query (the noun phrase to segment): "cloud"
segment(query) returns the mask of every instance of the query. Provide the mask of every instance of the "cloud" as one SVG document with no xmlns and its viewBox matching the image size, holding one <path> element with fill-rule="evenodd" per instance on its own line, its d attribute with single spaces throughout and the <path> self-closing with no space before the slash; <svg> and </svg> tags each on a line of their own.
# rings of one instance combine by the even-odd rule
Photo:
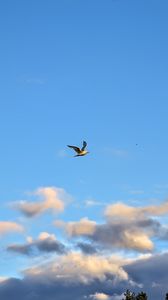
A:
<svg viewBox="0 0 168 300">
<path fill-rule="evenodd" d="M 94 232 L 96 228 L 96 222 L 94 221 L 92 221 L 87 218 L 82 218 L 80 221 L 76 222 L 70 222 L 66 223 L 62 221 L 58 221 L 60 220 L 54 222 L 55 226 L 59 227 L 63 227 L 66 231 L 69 236 L 73 236 L 88 235 L 92 235 Z"/>
<path fill-rule="evenodd" d="M 31 202 L 27 201 L 20 201 L 15 204 L 14 207 L 28 217 L 33 217 L 43 213 L 48 210 L 51 210 L 58 213 L 63 211 L 65 206 L 64 200 L 67 196 L 68 199 L 68 196 L 63 189 L 52 187 L 43 187 L 38 189 L 34 192 L 32 194 L 38 197 L 42 198 L 42 200 L 38 201 Z"/>
<path fill-rule="evenodd" d="M 128 273 L 132 279 L 143 284 L 143 289 L 148 293 L 151 298 L 149 299 L 163 299 L 163 295 L 167 292 L 167 281 L 168 259 L 168 252 L 165 253 L 152 255 L 146 258 L 138 259 L 131 263 L 125 266 L 125 268 L 124 268 Z"/>
<path fill-rule="evenodd" d="M 120 294 L 122 295 L 118 295 L 114 294 L 112 297 L 112 300 L 123 300 L 124 298 L 124 293 Z"/>
<path fill-rule="evenodd" d="M 142 190 L 138 189 L 140 190 L 136 189 L 134 190 L 130 190 L 129 193 L 133 195 L 139 195 L 144 194 L 144 190 Z"/>
<path fill-rule="evenodd" d="M 85 199 L 85 203 L 84 201 L 86 207 L 99 206 L 104 206 L 108 204 L 106 203 L 97 201 L 90 199 L 86 200 Z"/>
<path fill-rule="evenodd" d="M 83 238 L 84 240 L 94 242 L 94 248 L 96 249 L 97 246 L 101 246 L 102 249 L 107 250 L 122 249 L 133 250 L 141 252 L 150 252 L 154 250 L 154 245 L 153 238 L 157 238 L 163 240 L 168 240 L 168 227 L 161 224 L 155 217 L 168 213 L 168 202 L 164 202 L 159 205 L 143 207 L 137 207 L 129 206 L 125 204 L 121 203 L 117 203 L 112 205 L 108 205 L 105 210 L 105 215 L 106 219 L 104 223 L 99 224 L 94 221 L 87 218 L 83 218 L 75 222 L 71 222 L 55 221 L 55 226 L 63 228 L 68 236 L 72 238 Z"/>
<path fill-rule="evenodd" d="M 58 151 L 57 154 L 58 157 L 63 158 L 67 156 L 68 156 L 67 151 L 64 149 L 62 149 Z"/>
<path fill-rule="evenodd" d="M 112 299 L 109 295 L 102 293 L 97 293 L 97 291 L 94 295 L 90 295 L 89 298 L 96 300 L 108 300 Z"/>
<path fill-rule="evenodd" d="M 13 245 L 9 245 L 7 248 L 8 252 L 9 251 L 15 252 L 20 254 L 29 255 L 32 253 L 32 249 L 31 245 L 26 244 L 24 245 L 12 244 Z"/>
<path fill-rule="evenodd" d="M 0 299 L 6 300 L 11 298 L 14 293 L 17 300 L 25 299 L 26 300 L 48 300 L 52 299 L 67 300 L 82 300 L 86 299 L 101 300 L 121 300 L 123 296 L 123 292 L 128 288 L 136 292 L 138 292 L 143 289 L 149 293 L 149 300 L 156 299 L 161 300 L 161 293 L 165 292 L 167 287 L 166 276 L 167 269 L 168 253 L 157 255 L 152 254 L 156 238 L 168 240 L 168 229 L 167 225 L 163 226 L 157 217 L 168 213 L 168 200 L 160 204 L 151 206 L 135 207 L 120 203 L 109 205 L 105 208 L 104 215 L 104 221 L 99 223 L 86 217 L 82 218 L 78 221 L 66 222 L 58 220 L 54 222 L 55 226 L 62 228 L 67 236 L 71 247 L 65 247 L 62 243 L 58 241 L 55 235 L 47 232 L 41 232 L 36 239 L 29 237 L 25 243 L 21 244 L 14 243 L 9 245 L 7 250 L 15 253 L 27 255 L 40 255 L 46 253 L 48 254 L 43 256 L 43 261 L 37 260 L 37 264 L 33 265 L 22 272 L 23 279 L 18 280 L 10 278 L 0 281 Z M 26 205 L 33 204 L 37 204 L 41 206 L 33 210 L 22 207 L 24 214 L 35 216 L 49 209 L 53 209 L 57 212 L 63 211 L 67 197 L 64 190 L 49 187 L 51 188 L 41 188 L 33 192 L 33 196 L 41 197 L 38 201 L 30 202 L 26 201 Z M 136 258 L 133 251 L 134 259 L 120 257 L 111 253 L 117 250 L 127 250 L 130 258 L 130 249 L 142 253 L 149 252 L 151 256 L 147 255 Z"/>
<path fill-rule="evenodd" d="M 0 283 L 4 282 L 4 281 L 8 280 L 8 277 L 0 276 Z"/>
<path fill-rule="evenodd" d="M 107 206 L 105 213 L 106 217 L 111 218 L 118 218 L 134 219 L 138 219 L 143 218 L 147 216 L 158 216 L 163 215 L 168 213 L 168 201 L 165 201 L 159 205 L 143 207 L 137 207 L 129 206 L 121 202 Z"/>
<path fill-rule="evenodd" d="M 126 158 L 128 155 L 128 151 L 124 150 L 126 149 L 114 148 L 107 147 L 103 149 L 105 150 L 104 151 L 107 155 L 108 153 L 108 157 L 110 155 L 121 158 Z"/>
<path fill-rule="evenodd" d="M 88 243 L 82 242 L 78 242 L 76 246 L 81 249 L 82 252 L 86 254 L 92 254 L 97 253 L 97 249 L 92 245 Z"/>
<path fill-rule="evenodd" d="M 36 240 L 34 240 L 31 238 L 29 238 L 27 243 L 22 245 L 16 244 L 9 245 L 7 248 L 8 251 L 16 252 L 17 253 L 27 255 L 36 254 L 37 250 L 39 252 L 44 252 L 48 253 L 51 252 L 55 252 L 59 254 L 62 254 L 66 252 L 65 246 L 63 244 L 56 240 L 56 238 L 54 234 L 50 234 L 46 232 L 42 232 Z"/>
<path fill-rule="evenodd" d="M 85 256 L 78 253 L 69 253 L 62 257 L 54 259 L 48 263 L 42 263 L 41 265 L 25 270 L 23 279 L 10 278 L 3 280 L 0 284 L 0 299 L 6 300 L 11 299 L 15 295 L 16 300 L 48 300 L 52 299 L 67 300 L 82 300 L 86 299 L 103 300 L 120 300 L 124 297 L 122 293 L 129 289 L 138 294 L 143 289 L 149 296 L 149 300 L 155 299 L 162 300 L 167 291 L 168 253 L 147 256 L 144 258 L 139 258 L 131 260 L 128 260 L 113 256 L 114 257 L 105 257 L 96 255 L 90 256 Z M 133 282 L 138 284 L 132 284 Z"/>
<path fill-rule="evenodd" d="M 86 218 L 76 222 L 67 222 L 67 223 L 59 221 L 55 221 L 55 225 L 58 227 L 62 227 L 65 231 L 68 236 L 72 238 L 83 238 L 91 241 L 95 243 L 94 248 L 99 245 L 104 249 L 113 249 L 117 248 L 122 249 L 132 249 L 138 251 L 152 251 L 154 246 L 150 238 L 154 233 L 154 228 L 155 226 L 155 231 L 159 231 L 160 225 L 158 222 L 151 220 L 146 221 L 142 220 L 138 222 L 136 221 L 126 222 L 120 221 L 112 223 L 113 222 L 108 222 L 103 224 L 99 224 Z"/>
<path fill-rule="evenodd" d="M 9 221 L 0 221 L 0 235 L 1 235 L 12 232 L 22 232 L 24 230 L 23 226 L 17 223 Z"/>
<path fill-rule="evenodd" d="M 34 280 L 34 278 L 29 277 L 25 277 L 22 279 L 11 278 L 1 284 L 0 282 L 0 295 L 1 299 L 6 300 L 12 299 L 14 294 L 16 300 L 49 300 L 53 299 L 66 300 L 84 300 L 87 293 L 88 297 L 90 293 L 94 293 L 95 288 L 98 288 L 98 284 L 96 283 L 87 286 L 83 284 L 79 283 L 72 285 L 57 281 L 57 279 L 55 279 L 48 281 L 47 278 L 43 278 L 39 277 Z"/>
<path fill-rule="evenodd" d="M 97 225 L 94 234 L 88 236 L 88 238 L 101 245 L 105 249 L 109 248 L 113 249 L 117 248 L 122 249 L 130 249 L 142 252 L 145 251 L 151 251 L 153 248 L 153 243 L 150 239 L 147 232 L 145 232 L 144 228 L 143 228 L 139 226 L 135 223 L 124 223 L 110 224 L 109 223 L 105 224 Z"/>
<path fill-rule="evenodd" d="M 120 257 L 116 256 L 105 257 L 97 255 L 86 255 L 79 253 L 75 252 L 71 252 L 56 259 L 56 260 L 41 266 L 34 267 L 29 269 L 25 272 L 26 276 L 30 276 L 35 278 L 39 275 L 43 277 L 48 276 L 48 278 L 58 278 L 59 280 L 73 283 L 80 282 L 87 284 L 97 279 L 101 281 L 106 280 L 108 274 L 116 277 L 121 280 L 127 280 L 128 278 L 127 274 L 121 266 L 123 264 L 123 260 Z"/>
</svg>

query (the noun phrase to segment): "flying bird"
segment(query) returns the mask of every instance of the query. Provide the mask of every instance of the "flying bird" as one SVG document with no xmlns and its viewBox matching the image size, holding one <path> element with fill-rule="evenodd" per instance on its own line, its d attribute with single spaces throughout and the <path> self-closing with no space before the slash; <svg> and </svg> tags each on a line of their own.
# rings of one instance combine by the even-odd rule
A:
<svg viewBox="0 0 168 300">
<path fill-rule="evenodd" d="M 75 157 L 79 156 L 83 156 L 89 153 L 86 149 L 85 151 L 85 149 L 87 145 L 86 141 L 83 141 L 83 145 L 81 149 L 80 148 L 75 146 L 67 145 L 68 147 L 74 149 L 77 154 L 78 155 L 73 156 Z"/>
</svg>

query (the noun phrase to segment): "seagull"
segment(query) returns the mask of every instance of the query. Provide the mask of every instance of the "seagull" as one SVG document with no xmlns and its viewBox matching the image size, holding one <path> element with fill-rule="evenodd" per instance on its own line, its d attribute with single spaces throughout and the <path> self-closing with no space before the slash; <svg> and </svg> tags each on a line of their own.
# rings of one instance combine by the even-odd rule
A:
<svg viewBox="0 0 168 300">
<path fill-rule="evenodd" d="M 82 156 L 83 156 L 89 153 L 86 149 L 85 151 L 85 149 L 87 145 L 86 141 L 83 141 L 83 145 L 81 149 L 80 148 L 75 146 L 67 145 L 68 147 L 74 149 L 76 152 L 78 154 L 73 157 Z"/>
</svg>

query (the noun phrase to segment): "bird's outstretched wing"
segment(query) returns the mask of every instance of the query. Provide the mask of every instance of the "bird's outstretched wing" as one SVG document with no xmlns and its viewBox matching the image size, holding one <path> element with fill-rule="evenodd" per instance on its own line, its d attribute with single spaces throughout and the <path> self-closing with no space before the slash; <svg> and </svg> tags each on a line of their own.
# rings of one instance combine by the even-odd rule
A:
<svg viewBox="0 0 168 300">
<path fill-rule="evenodd" d="M 83 141 L 83 147 L 81 148 L 82 152 L 86 147 L 87 145 L 86 141 Z"/>
<path fill-rule="evenodd" d="M 79 154 L 81 152 L 80 148 L 75 146 L 67 145 L 68 147 L 73 149 Z"/>
</svg>

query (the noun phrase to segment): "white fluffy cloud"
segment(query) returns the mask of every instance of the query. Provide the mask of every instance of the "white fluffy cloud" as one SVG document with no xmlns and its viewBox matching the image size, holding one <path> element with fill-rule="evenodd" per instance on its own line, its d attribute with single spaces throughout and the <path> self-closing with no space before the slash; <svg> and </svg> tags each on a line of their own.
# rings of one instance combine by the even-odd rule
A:
<svg viewBox="0 0 168 300">
<path fill-rule="evenodd" d="M 81 282 L 86 284 L 96 279 L 98 279 L 102 281 L 106 279 L 106 275 L 109 274 L 114 276 L 119 279 L 123 280 L 127 280 L 128 276 L 126 272 L 122 269 L 123 260 L 117 256 L 105 257 L 97 255 L 86 255 L 75 252 L 72 252 L 58 258 L 53 261 L 42 266 L 38 266 L 30 269 L 26 271 L 26 275 L 33 277 L 40 276 L 45 277 L 46 273 L 48 278 L 56 278 L 68 282 Z"/>
<path fill-rule="evenodd" d="M 90 299 L 99 300 L 108 300 L 112 299 L 110 296 L 104 293 L 100 293 L 96 292 L 95 294 L 89 296 Z"/>
<path fill-rule="evenodd" d="M 117 203 L 112 205 L 108 205 L 105 210 L 105 218 L 106 216 L 105 223 L 99 224 L 94 221 L 87 218 L 83 218 L 78 221 L 74 222 L 55 221 L 55 225 L 64 229 L 67 235 L 72 238 L 82 238 L 87 241 L 94 242 L 95 250 L 97 245 L 106 250 L 109 249 L 120 249 L 135 250 L 141 252 L 150 252 L 154 250 L 154 245 L 153 238 L 159 238 L 163 240 L 168 240 L 168 227 L 161 224 L 155 217 L 168 213 L 168 201 L 155 206 L 139 207 L 135 207 L 129 206 L 123 203 Z"/>
<path fill-rule="evenodd" d="M 63 228 L 70 238 L 71 237 L 88 239 L 95 242 L 97 244 L 101 245 L 104 249 L 109 248 L 116 248 L 133 249 L 137 251 L 152 251 L 154 247 L 153 243 L 151 239 L 152 234 L 151 229 L 144 225 L 138 224 L 135 222 L 122 222 L 120 219 L 120 222 L 116 222 L 112 223 L 113 222 L 103 224 L 99 224 L 86 218 L 84 218 L 79 221 L 75 222 L 68 222 L 66 223 L 62 221 L 54 221 L 55 226 Z"/>
<path fill-rule="evenodd" d="M 55 226 L 64 228 L 68 235 L 71 236 L 89 235 L 92 235 L 94 232 L 96 228 L 96 222 L 94 221 L 92 221 L 87 218 L 83 218 L 79 221 L 75 222 L 70 222 L 66 223 L 62 221 L 58 221 L 60 220 L 54 222 Z"/>
<path fill-rule="evenodd" d="M 35 196 L 40 197 L 40 200 L 31 202 L 29 201 L 20 201 L 15 204 L 15 208 L 22 212 L 25 216 L 29 217 L 33 217 L 43 213 L 48 210 L 51 210 L 58 213 L 58 212 L 62 212 L 64 210 L 65 204 L 64 200 L 67 196 L 68 199 L 68 196 L 63 189 L 52 187 L 41 187 L 36 190 L 36 191 L 32 193 Z"/>
<path fill-rule="evenodd" d="M 136 207 L 130 206 L 120 202 L 118 203 L 107 206 L 106 210 L 105 211 L 105 216 L 107 216 L 109 218 L 125 218 L 130 220 L 131 219 L 138 219 L 143 218 L 147 216 L 158 216 L 166 214 L 168 214 L 168 201 L 164 202 L 159 205 L 153 206 L 140 207 Z"/>
</svg>

